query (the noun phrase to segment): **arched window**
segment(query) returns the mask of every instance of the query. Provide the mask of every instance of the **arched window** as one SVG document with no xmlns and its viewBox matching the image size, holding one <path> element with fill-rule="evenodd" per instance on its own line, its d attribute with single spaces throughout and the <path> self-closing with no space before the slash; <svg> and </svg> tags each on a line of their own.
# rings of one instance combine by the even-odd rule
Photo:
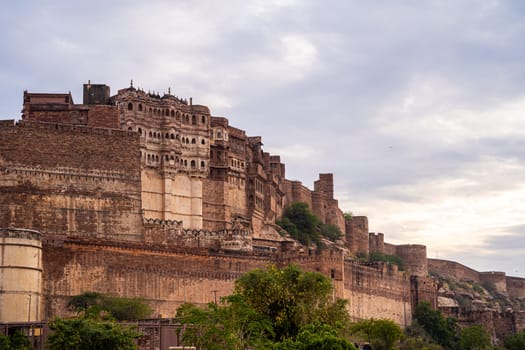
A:
<svg viewBox="0 0 525 350">
<path fill-rule="evenodd" d="M 176 136 L 172 133 L 170 136 L 171 139 L 174 139 L 175 137 Z"/>
<path fill-rule="evenodd" d="M 206 117 L 204 116 L 201 117 L 201 121 L 204 125 L 206 122 Z"/>
<path fill-rule="evenodd" d="M 175 116 L 175 113 L 172 109 L 171 112 L 170 116 L 173 117 Z"/>
<path fill-rule="evenodd" d="M 165 136 L 166 139 L 169 139 L 169 133 L 166 133 Z"/>
<path fill-rule="evenodd" d="M 176 120 L 180 120 L 180 114 L 178 110 L 176 113 Z"/>
<path fill-rule="evenodd" d="M 133 105 L 130 101 L 130 103 L 128 103 L 127 109 L 129 110 L 133 110 Z"/>
<path fill-rule="evenodd" d="M 187 166 L 187 160 L 184 160 L 184 166 Z"/>
<path fill-rule="evenodd" d="M 139 127 L 137 131 L 138 131 L 138 132 L 142 137 L 142 129 Z"/>
<path fill-rule="evenodd" d="M 195 125 L 196 123 L 196 117 L 194 114 L 192 117 L 192 124 Z"/>
<path fill-rule="evenodd" d="M 191 167 L 193 170 L 196 166 L 195 160 L 191 160 L 191 164 L 190 162 L 191 166 Z"/>
<path fill-rule="evenodd" d="M 169 155 L 165 155 L 165 160 L 168 161 L 169 161 Z"/>
<path fill-rule="evenodd" d="M 139 104 L 138 107 L 138 111 L 142 112 L 143 111 L 143 107 L 142 104 Z"/>
<path fill-rule="evenodd" d="M 179 134 L 176 134 L 176 140 L 179 140 L 180 138 Z"/>
<path fill-rule="evenodd" d="M 150 130 L 149 135 L 149 137 L 152 137 L 152 132 Z"/>
<path fill-rule="evenodd" d="M 205 162 L 203 161 L 202 160 L 200 166 L 201 164 L 201 168 L 205 168 Z"/>
<path fill-rule="evenodd" d="M 159 156 L 157 155 L 155 156 L 157 163 L 159 160 Z"/>
<path fill-rule="evenodd" d="M 201 144 L 204 145 L 205 143 L 205 139 L 201 139 Z"/>
<path fill-rule="evenodd" d="M 191 142 L 192 144 L 196 144 L 196 139 L 194 138 L 192 138 Z"/>
<path fill-rule="evenodd" d="M 220 139 L 222 138 L 222 133 L 223 132 L 219 131 L 217 133 L 217 138 Z"/>
<path fill-rule="evenodd" d="M 149 153 L 147 156 L 147 160 L 150 161 L 151 159 L 151 157 Z"/>
<path fill-rule="evenodd" d="M 171 161 L 174 161 L 175 160 L 173 154 L 171 157 Z"/>
<path fill-rule="evenodd" d="M 128 127 L 128 131 L 132 131 L 132 127 Z"/>
</svg>

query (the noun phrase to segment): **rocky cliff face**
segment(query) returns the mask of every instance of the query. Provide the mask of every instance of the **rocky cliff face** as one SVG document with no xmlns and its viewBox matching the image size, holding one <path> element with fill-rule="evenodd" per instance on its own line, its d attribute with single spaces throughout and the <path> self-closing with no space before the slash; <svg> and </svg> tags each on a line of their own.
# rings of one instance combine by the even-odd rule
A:
<svg viewBox="0 0 525 350">
<path fill-rule="evenodd" d="M 455 317 L 461 326 L 467 326 L 475 324 L 481 324 L 487 328 L 495 341 L 504 339 L 509 334 L 525 329 L 525 297 L 506 292 L 497 286 L 493 281 L 485 279 L 475 281 L 471 279 L 459 278 L 431 270 L 431 275 L 437 281 L 438 289 L 438 308 L 447 316 Z"/>
</svg>

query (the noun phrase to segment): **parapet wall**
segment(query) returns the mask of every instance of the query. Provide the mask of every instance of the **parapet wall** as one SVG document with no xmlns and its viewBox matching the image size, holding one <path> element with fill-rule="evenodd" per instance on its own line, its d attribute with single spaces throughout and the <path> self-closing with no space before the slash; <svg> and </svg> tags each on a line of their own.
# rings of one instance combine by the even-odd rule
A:
<svg viewBox="0 0 525 350">
<path fill-rule="evenodd" d="M 188 229 L 184 229 L 181 222 L 166 220 L 161 220 L 147 219 L 144 224 L 145 226 L 145 241 L 149 243 L 158 243 L 179 248 L 224 250 L 231 251 L 252 251 L 252 235 L 251 231 L 242 229 L 227 229 L 215 231 Z"/>
<path fill-rule="evenodd" d="M 480 272 L 479 277 L 480 275 L 480 283 L 485 286 L 489 288 L 493 289 L 497 292 L 502 294 L 507 295 L 507 285 L 506 274 L 503 272 L 499 272 L 491 271 L 489 272 Z"/>
<path fill-rule="evenodd" d="M 506 277 L 507 292 L 508 292 L 509 297 L 514 298 L 525 298 L 525 278 L 511 277 Z"/>
<path fill-rule="evenodd" d="M 361 319 L 372 317 L 392 319 L 403 326 L 411 323 L 410 279 L 403 273 L 398 272 L 395 266 L 382 264 L 364 266 L 352 261 L 345 261 L 342 251 L 336 250 L 301 252 L 266 253 L 217 251 L 195 247 L 191 249 L 155 243 L 138 243 L 70 238 L 55 240 L 48 236 L 44 241 L 43 259 L 44 271 L 45 316 L 66 315 L 70 312 L 65 307 L 70 297 L 89 291 L 94 291 L 126 297 L 143 297 L 154 309 L 155 315 L 173 316 L 177 307 L 186 302 L 204 304 L 231 293 L 236 279 L 245 272 L 273 264 L 279 266 L 295 264 L 306 270 L 318 271 L 332 278 L 335 286 L 334 296 L 349 299 L 348 309 L 352 318 Z"/>
<path fill-rule="evenodd" d="M 140 164 L 139 137 L 136 133 L 112 129 L 96 128 L 53 123 L 28 122 L 23 121 L 14 127 L 0 128 L 0 156 L 6 162 L 13 164 L 22 164 L 26 166 L 34 166 L 44 168 L 52 168 L 63 167 L 89 170 L 93 169 L 115 171 L 136 180 L 140 178 Z"/>
<path fill-rule="evenodd" d="M 428 267 L 430 272 L 435 272 L 441 275 L 448 276 L 461 281 L 472 281 L 480 284 L 480 277 L 479 272 L 466 266 L 456 262 L 452 261 L 437 259 L 428 259 Z"/>
</svg>

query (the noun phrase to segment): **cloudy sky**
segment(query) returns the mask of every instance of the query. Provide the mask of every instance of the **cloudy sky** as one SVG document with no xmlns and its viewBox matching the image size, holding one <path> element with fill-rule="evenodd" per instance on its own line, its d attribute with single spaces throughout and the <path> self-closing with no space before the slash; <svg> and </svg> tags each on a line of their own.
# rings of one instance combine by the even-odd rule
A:
<svg viewBox="0 0 525 350">
<path fill-rule="evenodd" d="M 113 93 L 133 80 L 135 86 L 162 93 L 168 90 L 182 97 L 193 96 L 194 103 L 208 105 L 213 115 L 229 117 L 231 125 L 247 130 L 249 135 L 262 135 L 266 151 L 281 155 L 287 166 L 287 178 L 298 179 L 311 188 L 319 172 L 334 172 L 337 196 L 343 210 L 368 217 L 371 231 L 385 233 L 386 240 L 393 243 L 418 243 L 427 245 L 429 257 L 456 260 L 481 271 L 497 270 L 525 278 L 525 3 L 521 1 L 472 0 L 326 1 L 265 0 L 249 1 L 20 1 L 5 3 L 0 14 L 0 119 L 20 117 L 23 91 L 42 92 L 72 92 L 76 103 L 81 103 L 81 86 L 87 81 L 110 84 Z"/>
</svg>

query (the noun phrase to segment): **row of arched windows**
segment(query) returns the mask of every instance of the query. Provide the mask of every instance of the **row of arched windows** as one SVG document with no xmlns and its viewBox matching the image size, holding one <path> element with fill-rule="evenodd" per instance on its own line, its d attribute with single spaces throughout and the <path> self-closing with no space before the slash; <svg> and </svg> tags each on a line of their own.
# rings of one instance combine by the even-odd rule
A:
<svg viewBox="0 0 525 350">
<path fill-rule="evenodd" d="M 190 139 L 186 137 L 182 137 L 182 143 L 189 144 L 196 144 L 196 138 L 192 138 L 190 142 Z M 207 144 L 204 138 L 199 142 L 203 145 Z"/>
<path fill-rule="evenodd" d="M 244 162 L 237 159 L 231 158 L 230 163 L 231 167 L 239 168 L 244 169 Z"/>
<path fill-rule="evenodd" d="M 170 162 L 171 161 L 175 163 L 179 163 L 181 166 L 186 167 L 190 166 L 191 169 L 196 169 L 197 167 L 197 162 L 196 160 L 192 160 L 188 163 L 187 159 L 181 159 L 180 160 L 178 156 L 169 155 L 165 155 L 164 157 L 164 161 L 166 162 Z M 156 162 L 158 163 L 162 158 L 159 157 L 159 155 L 146 153 L 143 154 L 141 150 L 141 157 L 145 157 L 145 160 L 150 163 Z M 200 167 L 201 169 L 205 169 L 206 165 L 206 161 L 200 161 Z"/>
<path fill-rule="evenodd" d="M 198 143 L 196 138 L 192 138 L 184 137 L 180 138 L 179 134 L 169 133 L 165 133 L 164 136 L 161 132 L 149 131 L 147 134 L 145 130 L 143 134 L 142 128 L 138 127 L 137 131 L 141 136 L 158 139 L 162 139 L 181 140 L 182 143 L 187 144 L 194 144 Z M 200 143 L 201 145 L 205 145 L 207 141 L 203 138 L 201 138 Z M 128 127 L 128 131 L 133 131 L 132 127 Z"/>
<path fill-rule="evenodd" d="M 178 120 L 181 120 L 181 114 L 179 111 L 175 111 L 171 109 L 154 108 L 150 107 L 147 111 L 149 115 L 164 116 L 169 116 L 174 117 Z M 197 121 L 198 117 L 192 114 L 191 119 L 189 114 L 182 114 L 182 121 L 188 124 L 191 122 L 192 125 L 197 125 Z M 140 102 L 137 106 L 137 110 L 140 112 L 146 112 L 146 109 Z M 127 107 L 127 111 L 134 111 L 134 105 L 132 102 L 128 102 Z M 202 115 L 200 119 L 201 124 L 206 124 L 206 116 Z"/>
<path fill-rule="evenodd" d="M 197 161 L 193 160 L 192 160 L 189 162 L 191 170 L 192 169 L 196 169 L 197 167 Z M 184 159 L 180 159 L 180 164 L 185 167 L 188 167 L 188 160 Z M 206 164 L 205 161 L 200 161 L 200 168 L 203 169 L 204 169 Z"/>
</svg>

